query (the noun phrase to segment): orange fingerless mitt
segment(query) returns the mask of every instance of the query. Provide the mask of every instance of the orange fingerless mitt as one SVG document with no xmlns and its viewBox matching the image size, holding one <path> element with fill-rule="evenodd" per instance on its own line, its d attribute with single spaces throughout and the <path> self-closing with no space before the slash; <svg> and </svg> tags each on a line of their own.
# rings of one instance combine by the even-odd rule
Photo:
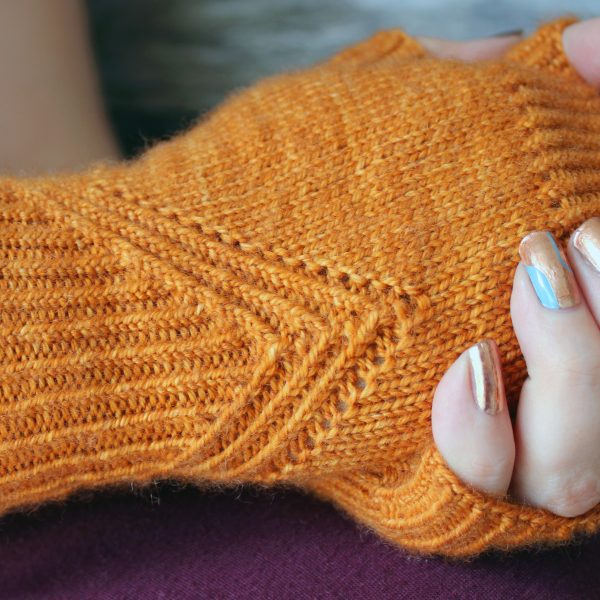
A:
<svg viewBox="0 0 600 600">
<path fill-rule="evenodd" d="M 460 353 L 484 336 L 496 339 L 505 360 L 507 394 L 513 406 L 526 371 L 509 318 L 509 299 L 519 240 L 530 230 L 547 229 L 563 240 L 578 223 L 600 212 L 600 96 L 570 69 L 560 43 L 565 20 L 545 26 L 498 61 L 472 64 L 434 59 L 401 31 L 385 31 L 308 70 L 270 78 L 232 97 L 187 134 L 158 146 L 131 164 L 99 167 L 83 175 L 32 180 L 0 179 L 0 511 L 65 497 L 76 489 L 172 478 L 204 485 L 240 483 L 289 484 L 307 489 L 336 504 L 387 539 L 417 552 L 467 557 L 483 550 L 571 540 L 577 532 L 596 532 L 600 523 L 600 506 L 574 519 L 478 493 L 457 479 L 437 451 L 431 435 L 431 402 L 436 383 Z"/>
</svg>

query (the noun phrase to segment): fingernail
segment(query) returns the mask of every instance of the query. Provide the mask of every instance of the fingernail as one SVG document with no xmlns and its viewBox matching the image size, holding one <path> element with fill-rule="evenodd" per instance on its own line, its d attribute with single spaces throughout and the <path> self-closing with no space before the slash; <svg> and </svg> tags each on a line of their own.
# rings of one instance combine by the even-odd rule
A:
<svg viewBox="0 0 600 600">
<path fill-rule="evenodd" d="M 514 29 L 516 30 L 512 30 L 499 33 L 491 35 L 490 37 L 499 38 L 503 37 L 507 37 L 522 36 L 524 32 L 523 29 Z"/>
<path fill-rule="evenodd" d="M 525 265 L 529 278 L 542 305 L 547 308 L 554 309 L 563 309 L 578 305 L 581 301 L 579 290 L 573 273 L 562 250 L 558 246 L 552 234 L 546 231 L 536 231 L 525 236 L 521 242 L 519 249 L 519 253 Z"/>
<path fill-rule="evenodd" d="M 590 265 L 595 269 L 600 272 L 600 217 L 593 217 L 582 224 L 574 233 L 572 239 L 573 245 Z"/>
<path fill-rule="evenodd" d="M 502 411 L 504 404 L 504 386 L 498 349 L 496 343 L 491 340 L 482 340 L 468 350 L 472 389 L 475 400 L 480 409 L 490 415 L 495 415 Z"/>
</svg>

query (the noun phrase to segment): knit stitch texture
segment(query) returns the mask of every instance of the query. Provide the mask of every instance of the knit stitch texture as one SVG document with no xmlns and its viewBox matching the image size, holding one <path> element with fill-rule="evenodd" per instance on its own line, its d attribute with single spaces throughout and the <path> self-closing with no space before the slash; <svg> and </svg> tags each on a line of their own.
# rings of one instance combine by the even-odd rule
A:
<svg viewBox="0 0 600 600">
<path fill-rule="evenodd" d="M 599 529 L 600 507 L 573 519 L 482 494 L 458 480 L 436 449 L 431 432 L 431 402 L 436 383 L 460 353 L 485 336 L 497 340 L 503 358 L 509 403 L 513 411 L 526 370 L 509 318 L 509 300 L 519 241 L 529 230 L 549 229 L 562 241 L 585 219 L 600 213 L 600 96 L 569 67 L 560 42 L 567 19 L 545 26 L 498 61 L 470 64 L 431 58 L 415 40 L 396 30 L 385 31 L 309 69 L 270 78 L 234 95 L 183 136 L 161 144 L 130 164 L 98 166 L 86 174 L 32 180 L 0 179 L 0 510 L 8 511 L 66 497 L 78 489 L 173 479 L 207 485 L 248 483 L 296 485 L 332 502 L 388 540 L 417 552 L 466 558 L 487 549 L 564 542 Z"/>
</svg>

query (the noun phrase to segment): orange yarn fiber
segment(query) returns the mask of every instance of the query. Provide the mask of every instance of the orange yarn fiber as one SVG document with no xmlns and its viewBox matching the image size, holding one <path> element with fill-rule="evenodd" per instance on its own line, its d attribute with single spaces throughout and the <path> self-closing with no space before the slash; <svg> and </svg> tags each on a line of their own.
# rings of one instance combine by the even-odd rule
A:
<svg viewBox="0 0 600 600">
<path fill-rule="evenodd" d="M 0 179 L 0 511 L 6 511 L 62 498 L 81 488 L 172 479 L 204 485 L 248 483 L 296 485 L 332 502 L 388 540 L 419 553 L 469 557 L 486 549 L 566 542 L 576 534 L 598 531 L 600 507 L 573 519 L 485 495 L 464 484 L 449 469 L 434 445 L 431 432 L 431 402 L 436 383 L 460 353 L 485 336 L 497 340 L 503 357 L 509 401 L 513 406 L 526 372 L 509 316 L 509 299 L 519 240 L 532 229 L 549 229 L 563 242 L 575 227 L 600 209 L 600 96 L 571 70 L 562 51 L 561 33 L 568 19 L 545 26 L 498 61 L 470 64 L 434 59 L 400 30 L 384 31 L 310 69 L 269 78 L 231 97 L 184 136 L 159 145 L 131 164 L 98 166 L 86 174 L 32 180 Z"/>
</svg>

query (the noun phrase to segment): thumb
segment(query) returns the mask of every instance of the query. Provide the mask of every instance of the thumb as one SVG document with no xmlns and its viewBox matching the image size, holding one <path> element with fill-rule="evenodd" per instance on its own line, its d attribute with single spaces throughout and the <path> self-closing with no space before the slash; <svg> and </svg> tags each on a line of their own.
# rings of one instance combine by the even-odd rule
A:
<svg viewBox="0 0 600 600">
<path fill-rule="evenodd" d="M 469 62 L 499 58 L 512 46 L 521 38 L 521 33 L 517 31 L 492 37 L 472 40 L 462 42 L 426 37 L 420 37 L 418 40 L 422 46 L 434 56 L 445 59 L 454 59 Z"/>
<path fill-rule="evenodd" d="M 563 44 L 564 50 L 569 60 L 582 77 L 592 84 L 600 88 L 600 17 L 576 23 L 566 28 L 563 33 Z"/>
<path fill-rule="evenodd" d="M 462 353 L 446 372 L 435 390 L 432 408 L 432 431 L 435 444 L 449 467 L 463 481 L 481 491 L 494 495 L 504 495 L 509 488 L 515 460 L 515 445 L 510 417 L 507 407 L 499 351 L 496 343 L 490 340 L 484 340 Z"/>
</svg>

